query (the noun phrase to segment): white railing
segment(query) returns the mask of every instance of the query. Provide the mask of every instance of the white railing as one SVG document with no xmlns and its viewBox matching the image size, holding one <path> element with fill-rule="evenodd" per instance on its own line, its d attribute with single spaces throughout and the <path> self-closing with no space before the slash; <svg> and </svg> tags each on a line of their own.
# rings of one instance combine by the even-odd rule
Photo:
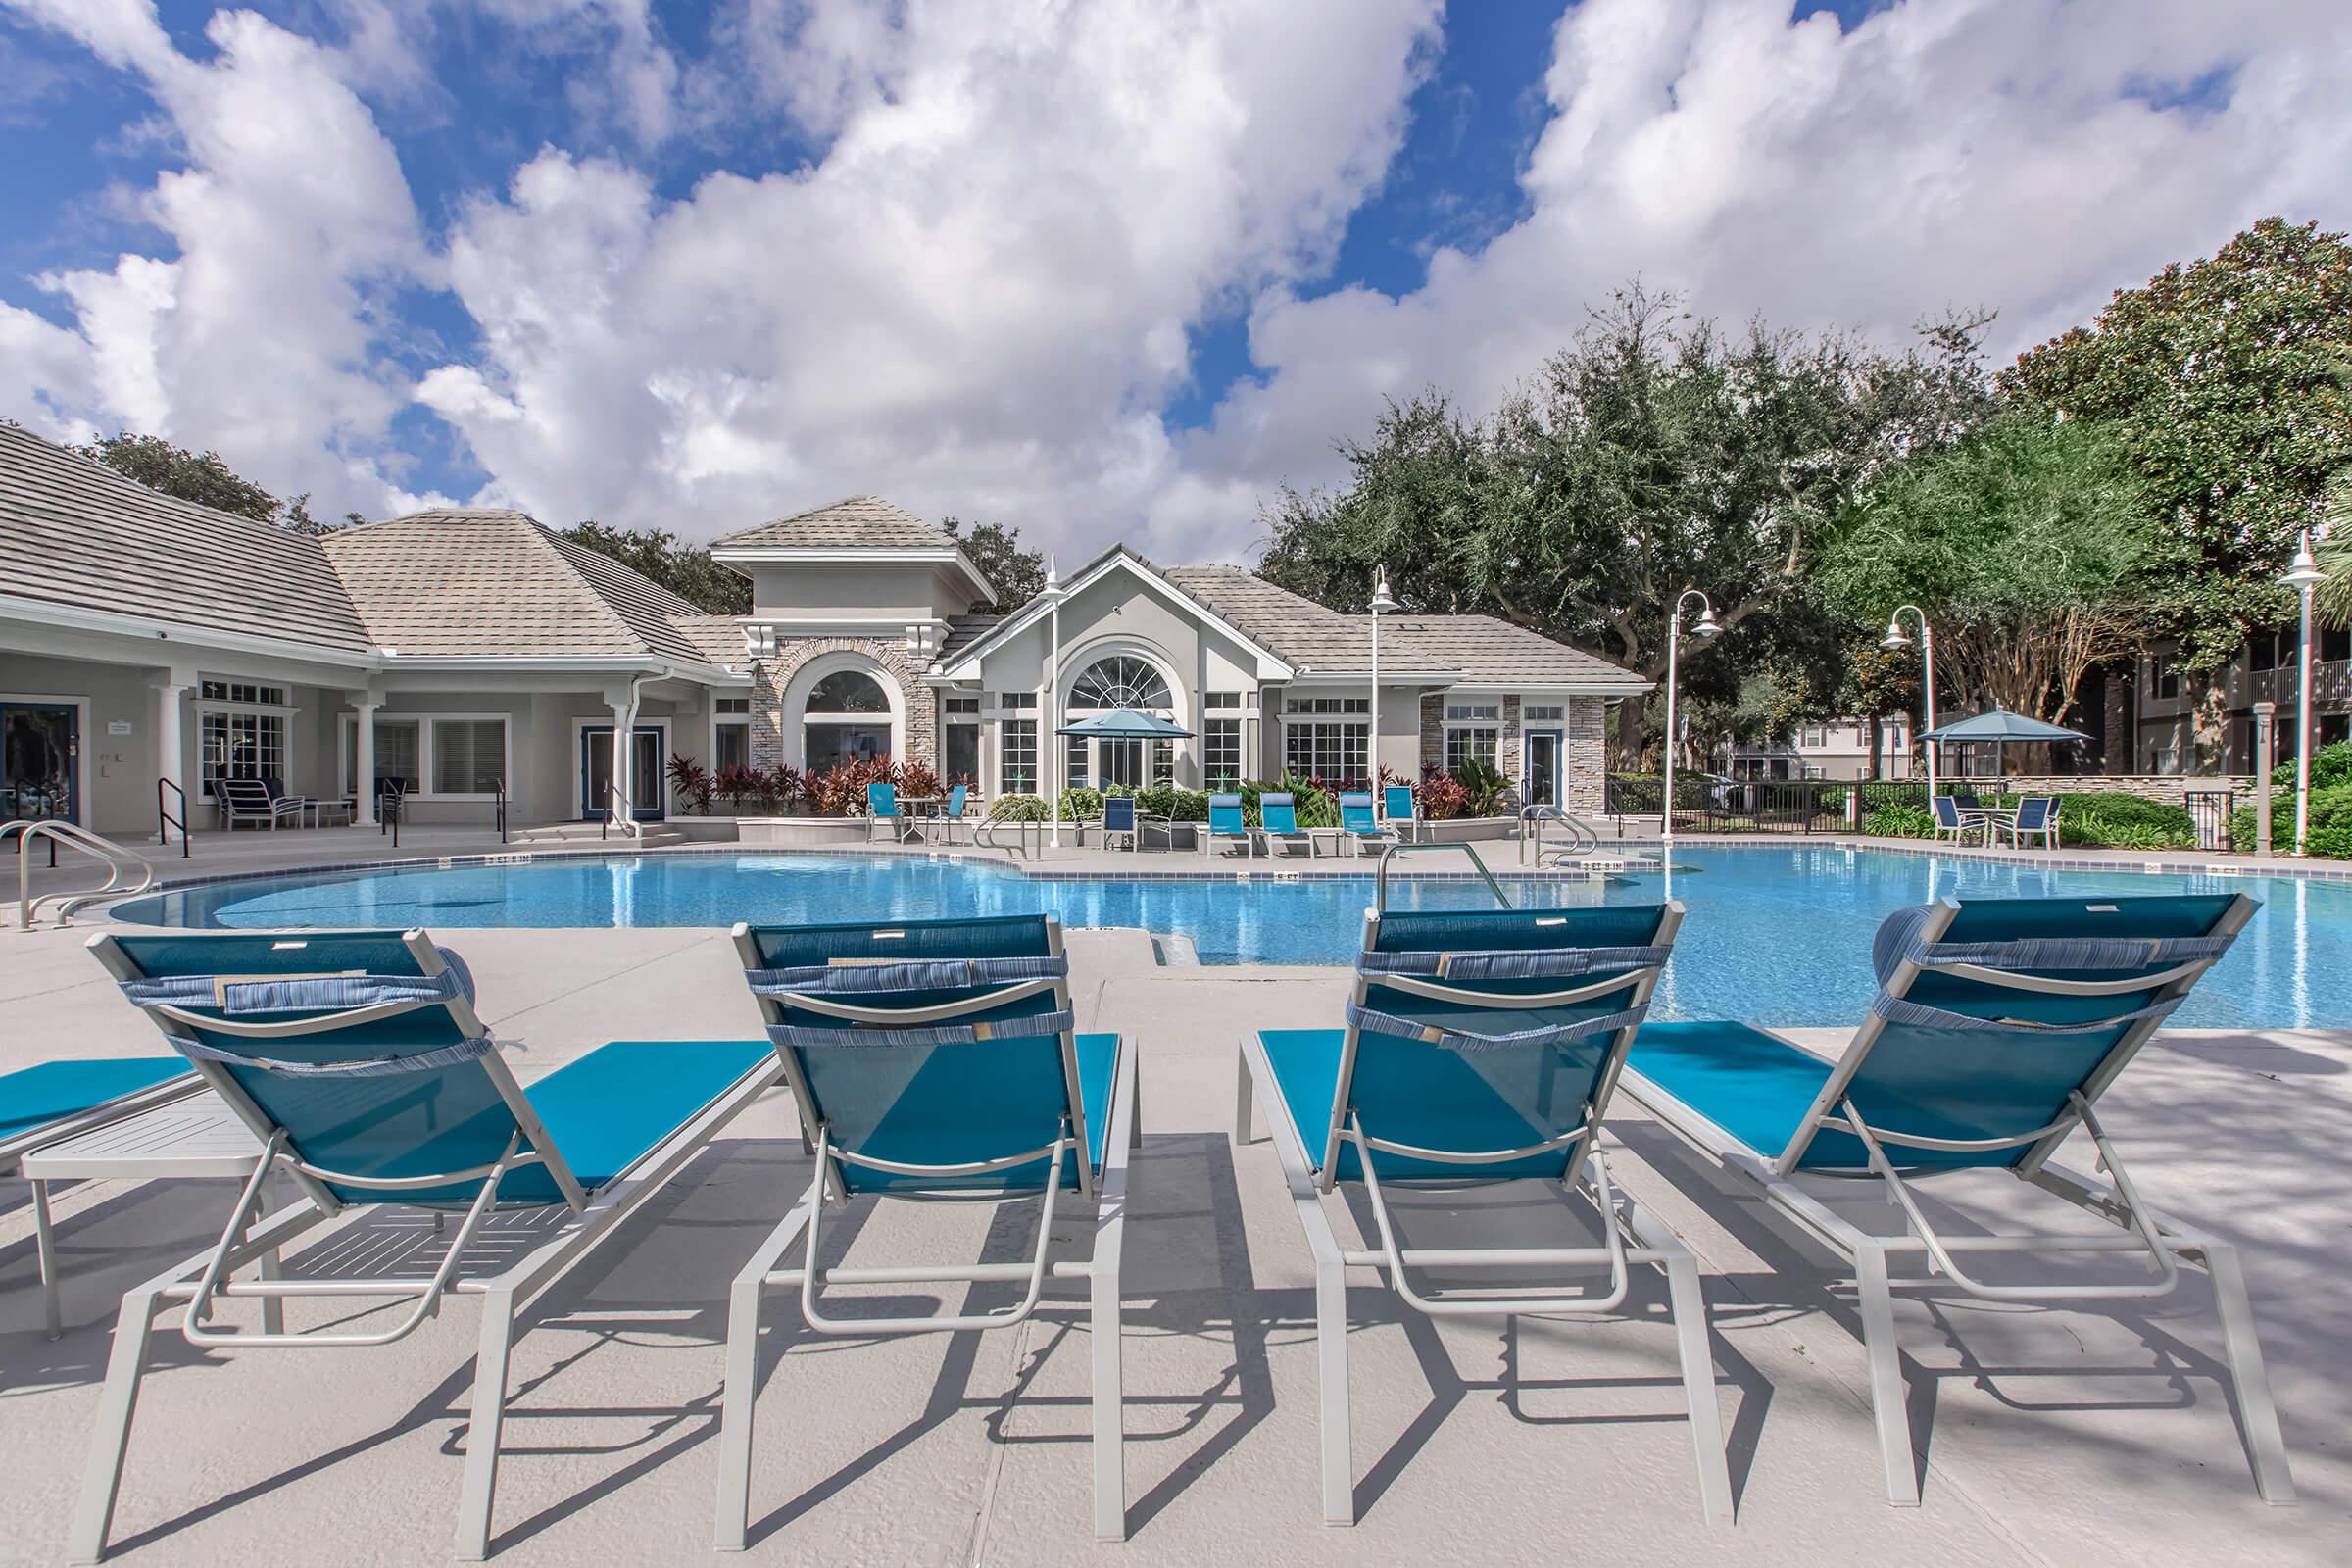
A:
<svg viewBox="0 0 2352 1568">
<path fill-rule="evenodd" d="M 156 885 L 156 871 L 151 861 L 139 852 L 68 822 L 55 819 L 21 819 L 0 825 L 0 839 L 15 838 L 20 858 L 20 929 L 30 930 L 46 906 L 54 906 L 59 925 L 65 925 L 80 906 L 101 898 L 138 895 Z M 35 897 L 30 890 L 33 844 L 41 839 L 73 848 L 108 866 L 108 878 L 100 887 L 51 892 Z M 123 878 L 134 870 L 139 874 L 137 884 L 125 887 Z"/>
<path fill-rule="evenodd" d="M 1534 864 L 1539 868 L 1544 866 L 1546 854 L 1552 857 L 1551 864 L 1571 863 L 1600 849 L 1599 833 L 1586 820 L 1556 805 L 1541 804 L 1525 808 L 1521 813 L 1520 864 L 1528 864 L 1532 851 Z M 1546 826 L 1556 830 L 1561 842 L 1545 848 Z"/>
<path fill-rule="evenodd" d="M 615 829 L 641 842 L 644 835 L 643 825 L 635 819 L 633 804 L 624 797 L 616 779 L 608 786 L 608 813 L 606 831 Z"/>
</svg>

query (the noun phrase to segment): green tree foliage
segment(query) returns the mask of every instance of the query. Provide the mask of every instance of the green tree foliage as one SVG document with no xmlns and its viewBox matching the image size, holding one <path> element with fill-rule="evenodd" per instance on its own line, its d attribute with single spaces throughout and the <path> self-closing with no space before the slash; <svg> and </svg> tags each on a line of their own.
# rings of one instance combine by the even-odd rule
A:
<svg viewBox="0 0 2352 1568">
<path fill-rule="evenodd" d="M 1891 466 L 1860 492 L 1823 553 L 1819 583 L 1830 600 L 1860 625 L 1873 625 L 1899 604 L 1917 604 L 1936 624 L 1939 689 L 1995 701 L 2017 711 L 2055 721 L 2070 704 L 2084 672 L 2135 647 L 2142 622 L 2132 590 L 2148 546 L 2142 492 L 2118 441 L 2101 429 L 2022 410 L 2003 416 L 1954 447 Z"/>
<path fill-rule="evenodd" d="M 157 437 L 123 431 L 77 450 L 141 484 L 165 494 L 262 521 L 273 521 L 311 533 L 324 531 L 307 513 L 308 491 L 282 504 L 276 496 L 233 471 L 216 451 L 195 453 Z"/>
<path fill-rule="evenodd" d="M 1040 552 L 1020 546 L 1018 530 L 996 522 L 967 524 L 954 515 L 943 519 L 944 530 L 955 537 L 974 565 L 997 589 L 997 597 L 993 602 L 972 607 L 981 613 L 1008 613 L 1022 606 L 1044 589 L 1046 561 Z"/>
<path fill-rule="evenodd" d="M 2290 558 L 2298 530 L 2314 522 L 2325 483 L 2352 459 L 2352 403 L 2343 372 L 2352 344 L 2352 253 L 2343 235 L 2271 217 L 2237 236 L 2211 258 L 2170 266 L 2143 287 L 2120 290 L 2088 327 L 2076 328 L 2021 357 L 2000 381 L 2014 401 L 2111 425 L 2147 485 L 2158 539 L 2144 569 L 2142 591 L 2162 626 L 2182 638 L 2180 668 L 2196 675 L 2227 663 L 2248 631 L 2275 623 L 2287 612 L 2288 598 L 2274 582 Z"/>
<path fill-rule="evenodd" d="M 1803 337 L 1755 324 L 1730 333 L 1636 287 L 1625 290 L 1532 386 L 1486 419 L 1467 418 L 1437 391 L 1387 409 L 1367 443 L 1342 442 L 1351 478 L 1336 495 L 1285 490 L 1266 517 L 1270 538 L 1258 570 L 1273 581 L 1345 612 L 1365 609 L 1376 564 L 1386 564 L 1398 600 L 1417 612 L 1488 612 L 1601 653 L 1653 679 L 1664 676 L 1668 612 L 1685 587 L 1702 588 L 1731 633 L 1682 665 L 1688 694 L 1736 704 L 1741 674 L 1823 639 L 1797 630 L 1825 612 L 1807 586 L 1827 529 L 1865 476 L 1908 452 L 1937 449 L 1973 425 L 1989 400 L 1975 359 L 1976 321 L 1948 323 L 1909 356 L 1882 356 L 1839 334 Z M 1621 760 L 1644 753 L 1646 708 L 1629 699 L 1616 726 Z M 1786 684 L 1812 687 L 1810 669 Z M 1820 679 L 1824 702 L 1839 681 Z"/>
<path fill-rule="evenodd" d="M 691 602 L 708 613 L 726 615 L 749 613 L 752 590 L 746 578 L 714 562 L 706 548 L 681 543 L 673 534 L 661 529 L 622 530 L 590 520 L 563 532 L 561 536 L 612 559 Z"/>
</svg>

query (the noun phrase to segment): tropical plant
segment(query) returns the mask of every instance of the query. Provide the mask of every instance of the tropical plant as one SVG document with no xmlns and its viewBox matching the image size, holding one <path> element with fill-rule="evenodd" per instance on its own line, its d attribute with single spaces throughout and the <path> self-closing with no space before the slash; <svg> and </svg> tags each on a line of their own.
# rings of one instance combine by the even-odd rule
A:
<svg viewBox="0 0 2352 1568">
<path fill-rule="evenodd" d="M 717 770 L 713 778 L 713 788 L 716 795 L 727 802 L 732 811 L 740 815 L 745 803 L 765 793 L 765 775 L 742 763 L 728 763 Z"/>
<path fill-rule="evenodd" d="M 911 798 L 938 798 L 946 793 L 941 776 L 933 768 L 918 762 L 900 763 L 893 780 L 901 793 Z"/>
<path fill-rule="evenodd" d="M 1452 775 L 1464 792 L 1463 812 L 1471 817 L 1489 817 L 1504 814 L 1511 784 L 1497 767 L 1476 757 L 1466 757 Z"/>
<path fill-rule="evenodd" d="M 673 754 L 668 762 L 666 772 L 673 790 L 690 804 L 696 813 L 708 816 L 713 799 L 715 781 L 711 773 L 698 760 L 683 754 Z"/>
<path fill-rule="evenodd" d="M 1414 790 L 1416 808 L 1420 816 L 1427 821 L 1448 820 L 1465 814 L 1469 798 L 1467 790 L 1449 773 L 1433 765 L 1425 769 L 1421 780 Z"/>
</svg>

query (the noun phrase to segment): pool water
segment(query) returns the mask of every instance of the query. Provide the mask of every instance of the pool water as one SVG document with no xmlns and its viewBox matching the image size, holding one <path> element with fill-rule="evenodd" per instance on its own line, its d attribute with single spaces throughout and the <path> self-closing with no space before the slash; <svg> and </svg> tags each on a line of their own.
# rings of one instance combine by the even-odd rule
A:
<svg viewBox="0 0 2352 1568">
<path fill-rule="evenodd" d="M 736 854 L 541 860 L 525 864 L 350 872 L 244 880 L 147 897 L 115 910 L 124 921 L 195 927 L 674 927 L 1054 912 L 1069 927 L 1135 927 L 1191 940 L 1202 963 L 1347 964 L 1358 949 L 1371 877 L 1119 881 L 1032 879 L 1001 865 L 859 855 Z M 2337 1028 L 2352 1023 L 2352 885 L 2298 879 L 2099 872 L 1950 859 L 1900 852 L 1778 846 L 1677 849 L 1671 892 L 1690 911 L 1652 1009 L 1660 1017 L 1737 1017 L 1773 1025 L 1833 1025 L 1856 1022 L 1871 994 L 1870 938 L 1886 913 L 1935 899 L 2246 891 L 2264 904 L 2234 948 L 2174 1019 L 2190 1027 Z M 1505 886 L 1521 906 L 1659 901 L 1668 892 L 1663 871 L 1595 881 L 1512 881 Z M 1493 897 L 1477 881 L 1397 879 L 1394 908 L 1490 908 Z"/>
</svg>

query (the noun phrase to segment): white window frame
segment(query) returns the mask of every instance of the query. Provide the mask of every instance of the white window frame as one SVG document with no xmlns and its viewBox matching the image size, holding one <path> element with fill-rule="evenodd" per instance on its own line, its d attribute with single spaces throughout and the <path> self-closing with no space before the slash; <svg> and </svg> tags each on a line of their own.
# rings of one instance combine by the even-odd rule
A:
<svg viewBox="0 0 2352 1568">
<path fill-rule="evenodd" d="M 1034 710 L 1028 710 L 1021 716 L 997 719 L 995 767 L 997 778 L 996 795 L 1021 794 L 1038 795 L 1043 789 L 1042 757 L 1039 747 L 1039 722 Z M 1030 776 L 1029 788 L 1017 788 L 1006 776 L 1006 768 L 1010 760 L 1010 749 L 1007 745 L 1006 728 L 1012 725 L 1027 725 L 1025 744 L 1028 755 L 1027 770 Z"/>
<path fill-rule="evenodd" d="M 417 727 L 417 788 L 408 798 L 414 801 L 489 802 L 498 798 L 490 792 L 439 793 L 432 788 L 435 773 L 434 727 L 435 722 L 494 722 L 501 726 L 504 766 L 501 770 L 510 800 L 515 795 L 514 715 L 501 711 L 416 711 L 378 708 L 372 716 L 377 725 L 415 723 Z M 357 714 L 345 713 L 339 716 L 335 762 L 339 796 L 356 799 L 350 770 L 355 753 Z"/>
</svg>

